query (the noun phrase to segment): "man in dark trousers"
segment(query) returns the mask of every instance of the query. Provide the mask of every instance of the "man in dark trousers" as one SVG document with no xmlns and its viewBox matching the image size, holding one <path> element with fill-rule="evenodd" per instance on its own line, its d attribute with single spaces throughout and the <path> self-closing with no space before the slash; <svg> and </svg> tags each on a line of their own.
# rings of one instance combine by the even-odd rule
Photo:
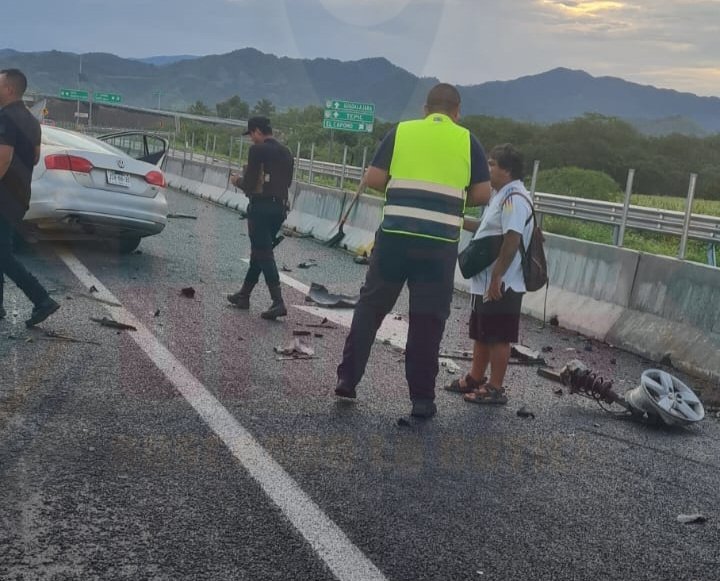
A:
<svg viewBox="0 0 720 581">
<path fill-rule="evenodd" d="M 18 69 L 0 70 L 0 320 L 7 315 L 3 305 L 3 275 L 7 275 L 33 303 L 34 307 L 26 325 L 30 327 L 43 321 L 61 306 L 51 298 L 38 280 L 19 263 L 13 253 L 14 230 L 21 222 L 29 206 L 33 168 L 39 162 L 41 134 L 40 125 L 23 103 L 22 97 L 27 87 L 26 76 Z"/>
<path fill-rule="evenodd" d="M 454 86 L 442 83 L 431 89 L 426 100 L 424 119 L 402 122 L 385 137 L 365 175 L 367 186 L 386 192 L 383 219 L 377 234 L 365 283 L 362 288 L 337 374 L 336 396 L 355 399 L 355 389 L 363 375 L 378 328 L 395 303 L 404 285 L 408 284 L 410 302 L 409 327 L 406 349 L 405 368 L 412 405 L 411 416 L 429 418 L 436 414 L 435 393 L 439 348 L 452 299 L 455 267 L 465 207 L 488 203 L 490 192 L 488 164 L 481 145 L 469 131 L 457 124 L 460 110 L 460 94 Z"/>
<path fill-rule="evenodd" d="M 261 313 L 263 319 L 275 319 L 288 313 L 282 297 L 280 279 L 273 253 L 277 235 L 287 215 L 288 193 L 292 181 L 294 162 L 293 156 L 289 149 L 277 141 L 273 136 L 270 120 L 265 117 L 254 117 L 248 120 L 248 128 L 244 135 L 249 135 L 253 143 L 249 150 L 247 167 L 242 176 L 233 176 L 230 182 L 244 191 L 250 200 L 247 210 L 248 233 L 251 245 L 250 265 L 242 287 L 238 292 L 227 296 L 228 302 L 241 309 L 249 309 L 251 293 L 263 273 L 271 295 L 272 303 L 269 309 Z"/>
</svg>

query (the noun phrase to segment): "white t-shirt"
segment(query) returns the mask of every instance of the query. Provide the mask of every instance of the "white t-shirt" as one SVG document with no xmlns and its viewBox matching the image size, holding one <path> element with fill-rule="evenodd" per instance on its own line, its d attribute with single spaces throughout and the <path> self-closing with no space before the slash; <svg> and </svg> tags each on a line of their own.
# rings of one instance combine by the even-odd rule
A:
<svg viewBox="0 0 720 581">
<path fill-rule="evenodd" d="M 524 248 L 528 245 L 532 236 L 533 220 L 528 220 L 532 214 L 530 204 L 521 195 L 507 196 L 514 191 L 524 194 L 530 201 L 530 195 L 521 180 L 516 180 L 504 186 L 500 191 L 493 191 L 488 205 L 483 214 L 480 225 L 473 238 L 478 239 L 490 236 L 500 235 L 512 231 L 522 234 Z M 527 292 L 522 271 L 520 250 L 519 249 L 502 279 L 506 289 L 511 289 L 517 292 Z M 487 293 L 490 283 L 495 261 L 490 266 L 470 279 L 470 290 L 472 294 L 483 295 Z"/>
</svg>

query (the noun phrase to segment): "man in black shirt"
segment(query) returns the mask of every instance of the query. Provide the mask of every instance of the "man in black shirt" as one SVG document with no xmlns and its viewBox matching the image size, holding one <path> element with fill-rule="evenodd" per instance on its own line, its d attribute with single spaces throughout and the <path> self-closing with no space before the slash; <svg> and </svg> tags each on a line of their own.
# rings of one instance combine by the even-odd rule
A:
<svg viewBox="0 0 720 581">
<path fill-rule="evenodd" d="M 41 134 L 40 125 L 23 103 L 22 98 L 27 86 L 26 76 L 17 69 L 0 70 L 0 320 L 7 315 L 3 305 L 3 274 L 7 275 L 34 304 L 30 318 L 25 322 L 28 327 L 41 323 L 61 306 L 52 299 L 35 277 L 20 264 L 12 253 L 14 230 L 21 222 L 29 206 L 33 167 L 39 162 Z"/>
<path fill-rule="evenodd" d="M 261 314 L 261 318 L 272 319 L 287 315 L 287 310 L 282 298 L 279 273 L 274 259 L 273 250 L 277 235 L 287 215 L 288 191 L 292 181 L 294 161 L 289 149 L 274 139 L 270 122 L 266 117 L 254 117 L 248 120 L 248 129 L 244 134 L 249 135 L 253 143 L 249 150 L 248 163 L 242 176 L 232 176 L 231 183 L 243 190 L 250 200 L 247 210 L 248 230 L 251 246 L 250 265 L 241 290 L 227 297 L 230 303 L 241 309 L 249 309 L 251 292 L 259 280 L 260 274 L 264 275 L 272 300 L 270 308 Z"/>
</svg>

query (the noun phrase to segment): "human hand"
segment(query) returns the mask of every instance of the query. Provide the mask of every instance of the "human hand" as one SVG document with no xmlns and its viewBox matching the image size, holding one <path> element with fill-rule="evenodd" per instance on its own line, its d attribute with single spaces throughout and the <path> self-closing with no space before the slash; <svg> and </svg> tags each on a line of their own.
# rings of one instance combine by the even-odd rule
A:
<svg viewBox="0 0 720 581">
<path fill-rule="evenodd" d="M 492 301 L 500 300 L 502 298 L 504 291 L 504 283 L 502 283 L 502 279 L 493 277 L 490 282 L 489 286 L 486 293 L 487 300 Z"/>
</svg>

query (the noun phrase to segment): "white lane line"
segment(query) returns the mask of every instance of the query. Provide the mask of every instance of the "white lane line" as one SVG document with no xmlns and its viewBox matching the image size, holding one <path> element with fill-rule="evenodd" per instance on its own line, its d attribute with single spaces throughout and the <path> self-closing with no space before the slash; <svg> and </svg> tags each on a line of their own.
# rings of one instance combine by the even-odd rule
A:
<svg viewBox="0 0 720 581">
<path fill-rule="evenodd" d="M 236 419 L 226 409 L 152 334 L 143 324 L 124 308 L 103 305 L 116 321 L 135 326 L 138 330 L 128 334 L 183 396 L 224 443 L 250 475 L 256 480 L 268 496 L 280 509 L 326 564 L 339 581 L 386 581 L 386 577 L 349 539 L 346 535 L 314 502 Z M 57 253 L 69 269 L 88 289 L 95 285 L 98 298 L 113 302 L 120 303 L 103 284 L 69 251 L 61 250 Z"/>
</svg>

